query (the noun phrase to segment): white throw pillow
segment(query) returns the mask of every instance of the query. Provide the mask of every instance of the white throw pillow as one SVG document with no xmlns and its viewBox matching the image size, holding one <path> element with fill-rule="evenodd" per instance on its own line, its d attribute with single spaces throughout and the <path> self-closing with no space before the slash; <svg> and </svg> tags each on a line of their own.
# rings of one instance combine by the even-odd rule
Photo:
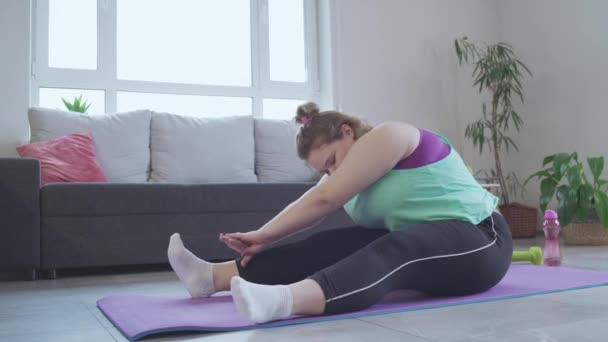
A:
<svg viewBox="0 0 608 342">
<path fill-rule="evenodd" d="M 149 145 L 151 113 L 147 110 L 99 115 L 93 115 L 43 108 L 29 108 L 29 118 L 31 129 L 31 142 L 43 141 L 70 134 L 88 131 L 92 132 L 98 159 L 109 182 L 130 183 L 139 183 L 148 181 L 150 162 L 150 152 Z"/>
<path fill-rule="evenodd" d="M 310 182 L 318 180 L 321 175 L 308 166 L 306 162 L 300 159 L 297 154 L 295 139 L 299 126 L 292 122 L 287 120 L 255 119 L 256 172 L 260 182 Z"/>
<path fill-rule="evenodd" d="M 166 183 L 224 183 L 253 182 L 257 181 L 254 171 L 254 153 L 253 120 L 252 116 L 237 116 L 217 118 L 205 118 L 184 116 L 166 113 L 153 112 L 151 128 L 151 181 Z"/>
</svg>

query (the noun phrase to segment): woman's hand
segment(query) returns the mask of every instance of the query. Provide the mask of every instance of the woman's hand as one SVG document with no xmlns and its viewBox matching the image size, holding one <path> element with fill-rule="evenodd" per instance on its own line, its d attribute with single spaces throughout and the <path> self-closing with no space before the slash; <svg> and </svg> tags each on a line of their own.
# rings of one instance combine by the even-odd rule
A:
<svg viewBox="0 0 608 342">
<path fill-rule="evenodd" d="M 253 232 L 241 233 L 220 234 L 220 241 L 224 242 L 229 247 L 240 253 L 241 257 L 241 266 L 244 268 L 254 255 L 267 248 L 267 247 L 272 241 L 262 233 L 258 231 L 251 231 Z"/>
</svg>

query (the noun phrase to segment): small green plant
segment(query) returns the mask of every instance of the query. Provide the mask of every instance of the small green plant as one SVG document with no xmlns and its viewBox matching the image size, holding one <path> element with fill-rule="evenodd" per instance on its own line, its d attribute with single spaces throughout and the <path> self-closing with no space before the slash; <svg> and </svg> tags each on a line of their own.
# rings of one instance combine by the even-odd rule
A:
<svg viewBox="0 0 608 342">
<path fill-rule="evenodd" d="M 541 180 L 540 187 L 541 192 L 540 199 L 540 207 L 543 212 L 555 195 L 557 202 L 557 209 L 561 225 L 566 226 L 573 221 L 587 222 L 596 215 L 603 226 L 608 229 L 608 196 L 605 188 L 608 181 L 600 178 L 604 167 L 604 157 L 587 158 L 587 163 L 593 177 L 591 182 L 584 171 L 584 164 L 578 160 L 577 152 L 569 154 L 564 152 L 544 157 L 543 164 L 544 169 L 534 173 L 523 183 L 525 184 L 535 177 Z M 562 184 L 565 177 L 567 184 Z"/>
<path fill-rule="evenodd" d="M 510 204 L 509 193 L 518 186 L 508 183 L 508 179 L 516 181 L 516 177 L 504 174 L 499 151 L 504 148 L 508 151 L 510 146 L 518 151 L 518 147 L 508 134 L 509 126 L 513 125 L 518 132 L 523 123 L 523 121 L 513 106 L 512 96 L 517 96 L 523 104 L 522 81 L 525 72 L 532 77 L 530 70 L 515 56 L 513 48 L 509 44 L 501 43 L 489 45 L 484 43 L 476 44 L 463 37 L 454 41 L 456 54 L 460 64 L 467 63 L 474 65 L 472 76 L 474 80 L 473 87 L 479 87 L 479 92 L 487 91 L 491 97 L 490 108 L 488 109 L 486 103 L 482 103 L 482 118 L 466 126 L 465 137 L 472 140 L 474 147 L 478 147 L 481 155 L 485 144 L 493 154 L 495 163 L 494 173 L 503 189 L 500 194 L 503 204 Z"/>
<path fill-rule="evenodd" d="M 79 95 L 81 96 L 76 97 L 72 103 L 68 102 L 67 100 L 62 97 L 62 101 L 69 111 L 84 113 L 88 110 L 91 105 L 92 104 L 88 104 L 86 100 L 84 102 L 82 99 L 82 95 Z"/>
</svg>

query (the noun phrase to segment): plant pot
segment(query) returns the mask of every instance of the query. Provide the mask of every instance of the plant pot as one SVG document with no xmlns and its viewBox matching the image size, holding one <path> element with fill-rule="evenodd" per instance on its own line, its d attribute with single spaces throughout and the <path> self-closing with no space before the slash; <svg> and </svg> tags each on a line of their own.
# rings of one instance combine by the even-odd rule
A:
<svg viewBox="0 0 608 342">
<path fill-rule="evenodd" d="M 537 208 L 514 202 L 507 204 L 499 205 L 499 210 L 505 218 L 511 229 L 513 239 L 514 238 L 526 238 L 535 237 L 537 229 L 538 212 Z"/>
<path fill-rule="evenodd" d="M 603 227 L 600 223 L 572 223 L 563 228 L 563 234 L 565 245 L 608 245 L 608 230 Z"/>
</svg>

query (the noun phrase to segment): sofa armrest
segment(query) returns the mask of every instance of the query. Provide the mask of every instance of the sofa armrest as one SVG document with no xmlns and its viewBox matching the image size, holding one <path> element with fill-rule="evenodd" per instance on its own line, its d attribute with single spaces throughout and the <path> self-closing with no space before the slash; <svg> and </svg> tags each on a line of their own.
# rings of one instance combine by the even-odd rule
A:
<svg viewBox="0 0 608 342">
<path fill-rule="evenodd" d="M 40 268 L 40 165 L 38 160 L 29 158 L 0 158 L 0 270 L 11 270 L 18 269 L 31 271 Z"/>
</svg>

